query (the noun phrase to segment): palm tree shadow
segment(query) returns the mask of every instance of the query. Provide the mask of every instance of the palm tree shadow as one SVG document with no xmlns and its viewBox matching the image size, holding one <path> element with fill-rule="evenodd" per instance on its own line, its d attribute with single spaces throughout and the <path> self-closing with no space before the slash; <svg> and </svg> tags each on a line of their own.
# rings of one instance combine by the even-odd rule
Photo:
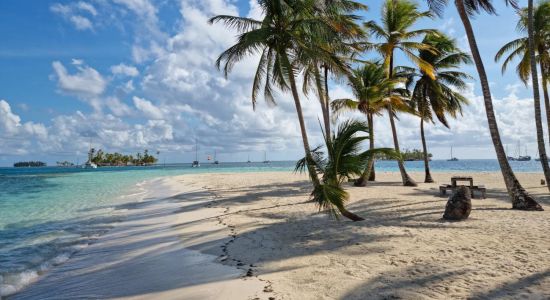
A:
<svg viewBox="0 0 550 300">
<path fill-rule="evenodd" d="M 348 292 L 339 299 L 345 300 L 362 299 L 423 299 L 426 297 L 436 299 L 444 299 L 448 297 L 443 289 L 439 291 L 431 289 L 428 295 L 425 286 L 436 286 L 446 281 L 452 280 L 453 277 L 464 275 L 467 271 L 463 270 L 447 271 L 442 271 L 442 267 L 422 264 L 419 264 L 405 268 L 401 268 L 383 273 L 369 280 L 365 283 Z"/>
</svg>

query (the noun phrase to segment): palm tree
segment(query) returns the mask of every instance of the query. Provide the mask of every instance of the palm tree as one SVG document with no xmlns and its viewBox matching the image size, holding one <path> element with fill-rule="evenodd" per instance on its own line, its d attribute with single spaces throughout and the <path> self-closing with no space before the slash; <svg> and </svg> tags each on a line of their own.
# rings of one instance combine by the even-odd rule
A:
<svg viewBox="0 0 550 300">
<path fill-rule="evenodd" d="M 423 43 L 430 45 L 437 51 L 419 50 L 419 57 L 433 66 L 435 78 L 433 78 L 420 69 L 418 74 L 413 73 L 409 74 L 410 84 L 418 77 L 413 90 L 411 99 L 411 103 L 416 111 L 420 118 L 420 124 L 421 140 L 423 148 L 423 154 L 425 169 L 425 178 L 424 182 L 429 183 L 434 182 L 430 173 L 428 154 L 424 131 L 424 123 L 429 122 L 434 123 L 436 117 L 445 127 L 449 128 L 446 116 L 448 113 L 451 117 L 456 118 L 457 114 L 462 114 L 462 105 L 468 104 L 467 99 L 459 93 L 466 88 L 466 83 L 464 80 L 471 78 L 470 76 L 457 70 L 462 63 L 471 63 L 471 59 L 468 54 L 463 52 L 458 49 L 454 40 L 441 33 L 436 34 L 429 34 L 424 38 Z"/>
<path fill-rule="evenodd" d="M 312 159 L 309 144 L 306 128 L 296 82 L 296 70 L 293 66 L 291 60 L 296 54 L 298 49 L 303 52 L 313 52 L 317 49 L 308 49 L 307 33 L 315 32 L 314 28 L 321 28 L 330 31 L 330 27 L 320 18 L 312 16 L 311 7 L 307 7 L 304 3 L 279 0 L 259 1 L 264 17 L 261 21 L 248 18 L 235 16 L 219 15 L 208 20 L 211 24 L 220 22 L 224 23 L 227 27 L 235 29 L 240 32 L 237 43 L 226 50 L 220 55 L 216 62 L 218 69 L 224 63 L 224 72 L 226 77 L 235 64 L 247 56 L 259 53 L 261 54 L 253 82 L 252 95 L 252 103 L 254 108 L 262 83 L 264 87 L 264 97 L 267 102 L 275 103 L 273 92 L 273 85 L 284 91 L 291 91 L 294 101 L 300 127 L 304 150 L 307 160 Z M 318 185 L 318 178 L 312 166 L 307 168 L 314 185 Z"/>
<path fill-rule="evenodd" d="M 516 39 L 503 46 L 495 56 L 495 61 L 497 61 L 506 54 L 509 53 L 504 62 L 502 68 L 502 72 L 504 73 L 509 63 L 516 57 L 522 57 L 516 69 L 519 77 L 526 85 L 531 76 L 533 86 L 535 113 L 535 119 L 540 161 L 542 165 L 548 187 L 550 190 L 550 169 L 548 165 L 548 160 L 545 147 L 540 104 L 540 100 L 536 62 L 538 61 L 541 71 L 545 105 L 546 109 L 547 125 L 550 125 L 550 102 L 547 85 L 548 76 L 545 72 L 550 63 L 550 55 L 549 51 L 550 43 L 550 1 L 545 1 L 533 10 L 532 2 L 529 2 L 529 8 L 521 10 L 519 13 L 520 19 L 517 25 L 518 31 L 523 32 L 528 31 L 527 36 Z M 535 52 L 539 55 L 535 58 Z"/>
<path fill-rule="evenodd" d="M 375 44 L 367 44 L 368 47 L 374 49 L 382 55 L 387 72 L 387 78 L 394 78 L 394 54 L 396 50 L 400 50 L 415 64 L 428 75 L 433 77 L 433 67 L 417 56 L 414 52 L 416 50 L 431 50 L 430 46 L 413 40 L 428 33 L 433 33 L 435 30 L 428 29 L 410 30 L 421 18 L 432 17 L 430 12 L 420 12 L 417 4 L 407 0 L 386 0 L 382 9 L 382 23 L 380 25 L 373 21 L 364 24 L 372 34 L 382 41 Z M 393 112 L 390 104 L 388 104 L 387 109 L 392 130 L 395 150 L 399 152 L 399 145 Z M 404 186 L 417 186 L 416 182 L 407 174 L 403 161 L 399 161 L 398 164 Z"/>
<path fill-rule="evenodd" d="M 324 210 L 337 218 L 340 214 L 354 221 L 364 220 L 363 218 L 351 213 L 345 209 L 345 201 L 349 199 L 349 195 L 341 185 L 352 176 L 360 175 L 370 157 L 377 153 L 383 153 L 392 157 L 399 157 L 399 154 L 390 148 L 372 149 L 362 152 L 361 150 L 361 143 L 370 137 L 367 135 L 360 135 L 358 134 L 368 132 L 368 127 L 365 123 L 353 120 L 347 120 L 339 125 L 336 132 L 330 138 L 324 132 L 326 147 L 326 154 L 321 151 L 321 147 L 318 147 L 313 150 L 313 161 L 308 163 L 308 159 L 304 158 L 298 161 L 296 165 L 296 171 L 301 170 L 310 165 L 321 175 L 321 183 L 315 187 L 311 195 L 313 200 Z"/>
<path fill-rule="evenodd" d="M 473 29 L 469 18 L 470 16 L 483 10 L 489 13 L 496 13 L 491 0 L 454 0 L 457 10 L 463 24 L 478 74 L 480 78 L 489 129 L 497 157 L 509 196 L 512 202 L 513 209 L 528 210 L 543 210 L 541 206 L 526 192 L 517 179 L 508 162 L 501 140 L 494 112 L 491 93 L 488 79 L 479 50 Z M 440 13 L 448 0 L 427 0 L 430 6 L 436 13 Z M 517 5 L 515 0 L 504 0 L 508 4 Z"/>
<path fill-rule="evenodd" d="M 330 101 L 328 85 L 329 71 L 338 75 L 349 74 L 349 66 L 344 63 L 346 55 L 358 51 L 357 41 L 364 37 L 364 32 L 356 22 L 360 17 L 353 14 L 356 11 L 366 11 L 368 7 L 355 1 L 345 0 L 325 0 L 323 1 L 314 1 L 313 7 L 315 15 L 325 20 L 331 27 L 328 32 L 317 29 L 316 35 L 310 34 L 310 39 L 311 46 L 307 49 L 316 49 L 320 47 L 327 53 L 333 54 L 329 56 L 323 55 L 321 56 L 309 53 L 300 53 L 306 55 L 298 55 L 297 62 L 302 65 L 304 78 L 303 83 L 303 92 L 306 94 L 313 89 L 317 93 L 322 111 L 324 128 L 325 132 L 331 132 L 330 111 Z"/>
<path fill-rule="evenodd" d="M 356 99 L 336 99 L 331 104 L 333 111 L 337 113 L 344 111 L 358 111 L 366 115 L 368 124 L 369 134 L 370 149 L 374 150 L 374 115 L 380 115 L 390 104 L 393 111 L 410 111 L 407 101 L 402 95 L 404 90 L 397 88 L 397 85 L 404 82 L 401 78 L 391 79 L 387 77 L 385 67 L 379 62 L 366 62 L 364 65 L 354 70 L 348 78 L 349 84 L 354 94 Z M 373 180 L 374 170 L 374 156 L 371 156 L 364 171 L 359 178 L 355 181 L 354 185 L 359 186 L 365 186 L 369 180 Z"/>
<path fill-rule="evenodd" d="M 300 59 L 304 57 L 315 57 L 322 61 L 338 62 L 334 57 L 334 53 L 312 42 L 321 33 L 332 33 L 328 36 L 337 35 L 335 28 L 327 19 L 315 13 L 314 5 L 315 1 L 268 0 L 259 2 L 264 17 L 261 21 L 243 17 L 220 15 L 209 19 L 210 23 L 222 22 L 227 26 L 240 32 L 237 43 L 226 50 L 220 55 L 216 62 L 217 67 L 221 68 L 222 62 L 225 75 L 229 73 L 234 65 L 245 57 L 257 53 L 261 54 L 256 73 L 254 77 L 252 91 L 252 102 L 254 108 L 258 93 L 263 83 L 264 97 L 266 101 L 274 103 L 273 90 L 273 85 L 283 91 L 291 91 L 294 101 L 300 127 L 307 165 L 309 175 L 315 188 L 320 185 L 319 177 L 315 169 L 308 139 L 296 82 L 297 65 L 301 63 Z M 342 211 L 343 215 L 351 219 L 360 218 L 347 211 Z"/>
</svg>

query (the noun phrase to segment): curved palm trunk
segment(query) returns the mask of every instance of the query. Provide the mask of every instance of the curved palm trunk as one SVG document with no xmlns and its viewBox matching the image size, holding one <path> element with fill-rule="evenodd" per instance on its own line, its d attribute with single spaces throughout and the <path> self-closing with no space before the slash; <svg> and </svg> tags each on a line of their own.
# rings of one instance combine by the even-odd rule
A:
<svg viewBox="0 0 550 300">
<path fill-rule="evenodd" d="M 307 161 L 308 161 L 307 166 L 309 174 L 314 186 L 315 187 L 319 186 L 320 182 L 316 171 L 313 166 L 310 162 L 313 160 L 312 157 L 308 139 L 300 101 L 299 96 L 297 89 L 293 71 L 290 63 L 287 56 L 283 56 L 285 66 L 287 69 L 289 79 L 292 93 L 295 104 L 300 126 L 305 153 Z M 348 211 L 343 207 L 338 207 L 338 209 L 342 215 L 354 221 L 364 220 L 363 218 Z"/>
<path fill-rule="evenodd" d="M 541 162 L 547 185 L 550 192 L 550 168 L 548 164 L 548 159 L 546 153 L 544 138 L 544 134 L 542 126 L 542 120 L 540 104 L 540 94 L 538 82 L 538 73 L 535 53 L 534 36 L 533 30 L 534 26 L 533 9 L 533 0 L 528 0 L 528 48 L 530 60 L 531 76 L 533 88 L 535 120 L 537 135 L 537 140 L 540 162 Z"/>
<path fill-rule="evenodd" d="M 388 104 L 387 110 L 389 115 L 392 132 L 395 150 L 400 153 L 400 149 L 397 134 L 396 127 L 392 110 L 391 105 L 392 104 Z M 402 160 L 398 160 L 398 165 L 402 179 L 403 185 L 406 186 L 417 186 L 417 183 L 410 177 L 406 171 L 404 164 Z"/>
<path fill-rule="evenodd" d="M 374 162 L 375 158 L 374 157 L 370 157 L 369 159 L 366 167 L 360 178 L 355 181 L 354 184 L 356 186 L 362 186 L 362 187 L 367 185 L 367 181 L 375 181 L 370 179 L 374 172 Z M 374 150 L 374 138 L 373 119 L 373 115 L 370 113 L 368 113 L 367 116 L 369 132 L 369 136 L 370 150 Z"/>
<path fill-rule="evenodd" d="M 424 162 L 425 170 L 425 183 L 433 183 L 434 181 L 430 173 L 429 162 L 427 147 L 424 130 L 424 120 L 425 119 L 421 118 L 420 126 L 421 132 L 421 138 L 423 149 Z"/>
<path fill-rule="evenodd" d="M 488 124 L 490 133 L 497 157 L 512 205 L 514 209 L 529 210 L 543 210 L 541 206 L 525 191 L 515 176 L 508 162 L 500 137 L 498 128 L 492 104 L 492 99 L 487 76 L 485 70 L 479 51 L 473 30 L 465 8 L 463 0 L 455 0 L 455 5 L 464 27 L 479 76 L 482 88 Z"/>
<path fill-rule="evenodd" d="M 361 221 L 365 219 L 349 211 L 344 207 L 338 207 L 339 212 L 345 217 L 355 222 L 356 221 Z"/>
</svg>

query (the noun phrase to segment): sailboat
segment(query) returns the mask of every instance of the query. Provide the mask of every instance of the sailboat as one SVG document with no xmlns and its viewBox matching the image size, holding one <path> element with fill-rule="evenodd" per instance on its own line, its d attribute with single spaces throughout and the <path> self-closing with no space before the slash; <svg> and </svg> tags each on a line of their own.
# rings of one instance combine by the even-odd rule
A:
<svg viewBox="0 0 550 300">
<path fill-rule="evenodd" d="M 247 163 L 251 163 L 250 159 L 250 155 L 248 153 L 248 156 Z"/>
<path fill-rule="evenodd" d="M 458 161 L 459 159 L 455 157 L 453 157 L 453 147 L 451 147 L 451 154 L 450 159 L 446 160 L 449 161 Z"/>
<path fill-rule="evenodd" d="M 266 151 L 264 151 L 264 159 L 263 163 L 267 163 L 266 164 L 271 162 L 268 160 L 267 159 Z"/>
<path fill-rule="evenodd" d="M 217 156 L 217 152 L 215 149 L 214 158 L 214 162 L 212 163 L 217 164 L 219 164 L 219 162 L 216 157 Z"/>
<path fill-rule="evenodd" d="M 198 160 L 198 146 L 197 139 L 195 139 L 195 159 L 192 164 L 192 167 L 200 167 L 200 164 Z"/>
<path fill-rule="evenodd" d="M 90 168 L 95 169 L 98 167 L 97 164 L 93 163 L 92 161 L 93 157 L 92 148 L 92 141 L 90 138 L 90 143 L 88 157 L 88 161 L 81 167 L 84 168 Z"/>
<path fill-rule="evenodd" d="M 519 161 L 529 161 L 531 160 L 531 156 L 527 155 L 527 148 L 525 148 L 525 155 L 523 156 L 522 157 L 521 152 L 520 141 L 518 141 L 518 156 L 516 160 Z"/>
</svg>

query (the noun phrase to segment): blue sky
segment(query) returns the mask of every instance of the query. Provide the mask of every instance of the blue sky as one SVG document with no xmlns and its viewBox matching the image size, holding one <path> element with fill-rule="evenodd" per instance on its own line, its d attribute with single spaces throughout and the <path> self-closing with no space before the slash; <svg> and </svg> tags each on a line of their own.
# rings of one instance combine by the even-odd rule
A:
<svg viewBox="0 0 550 300">
<path fill-rule="evenodd" d="M 264 150 L 268 150 L 272 159 L 295 159 L 302 154 L 293 107 L 288 95 L 280 95 L 279 106 L 271 108 L 261 105 L 256 113 L 250 107 L 250 83 L 255 59 L 251 59 L 237 67 L 227 80 L 213 67 L 214 58 L 233 41 L 234 34 L 221 27 L 205 24 L 207 18 L 219 13 L 225 13 L 257 16 L 253 1 L 193 0 L 100 0 L 60 1 L 2 0 L 0 4 L 0 121 L 0 165 L 10 165 L 15 161 L 25 159 L 41 159 L 47 161 L 84 159 L 89 143 L 107 151 L 134 152 L 145 148 L 162 151 L 168 161 L 181 162 L 191 160 L 194 136 L 199 137 L 201 152 L 205 157 L 216 149 L 221 160 L 245 160 L 248 153 L 261 159 Z M 533 118 L 529 91 L 519 82 L 512 69 L 505 75 L 500 74 L 500 65 L 493 62 L 494 55 L 501 45 L 518 36 L 515 30 L 516 14 L 499 1 L 495 1 L 499 16 L 480 15 L 473 22 L 491 83 L 505 142 L 515 146 L 519 137 L 535 157 L 534 128 L 524 120 Z M 465 158 L 490 158 L 494 156 L 487 132 L 477 84 L 472 82 L 473 89 L 466 92 L 473 102 L 465 118 L 454 123 L 451 131 L 438 126 L 428 129 L 429 146 L 437 158 L 446 158 L 450 145 Z M 439 28 L 458 40 L 459 45 L 467 47 L 460 20 L 451 4 L 442 19 L 424 20 L 418 27 Z M 419 148 L 417 120 L 403 115 L 399 130 L 403 148 Z M 316 121 L 318 111 L 313 98 L 305 101 L 308 128 L 314 142 L 319 142 L 320 136 Z M 387 146 L 391 143 L 387 120 L 381 117 L 377 124 L 380 137 L 376 144 Z M 379 19 L 381 1 L 363 1 L 372 8 L 365 15 L 365 20 Z M 350 95 L 344 83 L 332 83 L 334 97 Z M 476 76 L 472 66 L 463 69 Z"/>
</svg>

